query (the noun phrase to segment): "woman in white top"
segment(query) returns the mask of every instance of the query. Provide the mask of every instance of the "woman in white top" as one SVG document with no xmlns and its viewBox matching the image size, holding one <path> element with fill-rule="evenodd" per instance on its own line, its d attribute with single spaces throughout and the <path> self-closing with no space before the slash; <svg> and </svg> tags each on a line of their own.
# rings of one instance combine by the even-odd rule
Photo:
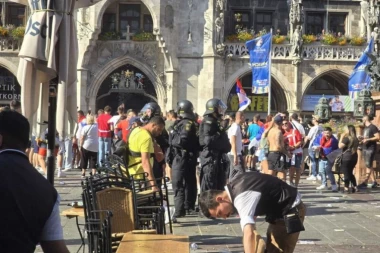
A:
<svg viewBox="0 0 380 253">
<path fill-rule="evenodd" d="M 92 115 L 87 115 L 86 119 L 87 125 L 82 128 L 81 136 L 80 140 L 81 152 L 81 158 L 82 178 L 86 177 L 85 176 L 85 172 L 89 165 L 92 170 L 92 175 L 96 174 L 96 164 L 99 146 L 98 141 L 98 127 L 95 121 L 95 117 Z"/>
</svg>

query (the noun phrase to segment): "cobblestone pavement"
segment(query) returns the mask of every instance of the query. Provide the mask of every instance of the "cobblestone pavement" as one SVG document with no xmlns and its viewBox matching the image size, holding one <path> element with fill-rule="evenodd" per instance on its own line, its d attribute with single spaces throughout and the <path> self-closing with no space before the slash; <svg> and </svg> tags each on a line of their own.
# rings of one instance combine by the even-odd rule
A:
<svg viewBox="0 0 380 253">
<path fill-rule="evenodd" d="M 305 231 L 301 233 L 295 252 L 300 253 L 308 252 L 355 253 L 380 252 L 380 189 L 372 189 L 353 194 L 334 193 L 327 191 L 322 192 L 315 190 L 316 182 L 302 180 L 300 190 L 304 202 L 307 206 L 307 215 L 305 221 Z M 198 244 L 198 250 L 193 252 L 243 252 L 241 240 L 241 231 L 238 218 L 230 218 L 226 220 L 211 220 L 194 216 L 190 216 L 179 219 L 179 223 L 174 224 L 174 234 L 190 236 L 190 241 Z M 76 201 L 81 201 L 80 172 L 76 170 L 68 173 L 67 178 L 56 180 L 55 185 L 61 196 L 61 211 L 68 208 L 67 204 Z M 68 219 L 62 216 L 61 221 L 64 231 L 64 235 L 70 252 L 76 252 L 80 244 L 79 236 L 74 219 Z M 265 239 L 267 225 L 262 218 L 258 218 L 257 229 Z M 39 247 L 35 252 L 42 252 Z M 78 221 L 83 224 L 83 218 Z"/>
</svg>

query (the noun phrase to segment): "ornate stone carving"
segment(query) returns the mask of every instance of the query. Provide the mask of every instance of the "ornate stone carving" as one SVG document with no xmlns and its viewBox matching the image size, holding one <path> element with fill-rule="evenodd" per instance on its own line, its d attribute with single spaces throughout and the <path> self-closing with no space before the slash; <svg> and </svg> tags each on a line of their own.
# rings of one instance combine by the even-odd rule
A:
<svg viewBox="0 0 380 253">
<path fill-rule="evenodd" d="M 361 36 L 367 36 L 368 39 L 370 39 L 371 32 L 375 26 L 379 25 L 379 20 L 380 10 L 376 0 L 362 0 L 360 4 L 361 4 L 361 13 L 360 26 Z"/>
<path fill-rule="evenodd" d="M 296 29 L 294 31 L 293 35 L 291 39 L 292 49 L 292 55 L 295 57 L 299 57 L 303 56 L 301 55 L 302 49 L 301 51 L 302 46 L 302 42 L 301 29 L 302 29 L 300 25 L 297 25 Z"/>
<path fill-rule="evenodd" d="M 367 65 L 365 69 L 368 74 L 371 78 L 370 90 L 373 91 L 380 91 L 380 57 L 378 57 L 373 53 L 366 53 L 370 58 L 371 59 L 371 63 L 368 65 Z"/>
<path fill-rule="evenodd" d="M 221 11 L 219 15 L 215 20 L 216 38 L 216 45 L 220 45 L 224 46 L 224 13 L 222 12 Z"/>
<path fill-rule="evenodd" d="M 340 46 L 336 45 L 332 46 L 320 45 L 316 44 L 314 45 L 303 45 L 301 49 L 302 50 L 301 54 L 304 58 L 302 59 L 315 60 L 348 61 L 357 61 L 362 54 L 366 46 L 352 46 L 348 45 L 344 46 Z M 224 55 L 232 55 L 232 57 L 244 57 L 249 58 L 249 52 L 244 43 L 226 43 L 224 50 Z M 292 44 L 272 44 L 272 59 L 295 59 L 292 55 Z"/>
<path fill-rule="evenodd" d="M 290 7 L 289 16 L 290 34 L 291 32 L 290 37 L 292 37 L 294 31 L 297 26 L 297 25 L 301 25 L 301 28 L 304 21 L 304 14 L 302 0 L 291 0 Z"/>
<path fill-rule="evenodd" d="M 374 50 L 378 55 L 379 51 L 378 51 L 379 49 L 379 38 L 380 40 L 379 33 L 379 28 L 377 27 L 376 26 L 371 34 L 371 36 L 374 40 Z"/>
<path fill-rule="evenodd" d="M 151 66 L 155 63 L 156 59 L 158 56 L 158 47 L 156 42 L 147 42 L 107 41 L 97 41 L 97 45 L 94 49 L 93 54 L 91 58 L 91 63 L 89 67 L 90 77 L 88 83 L 89 85 L 95 75 L 94 73 L 98 73 L 108 62 L 121 56 L 128 55 L 142 62 L 146 63 Z"/>
<path fill-rule="evenodd" d="M 220 12 L 224 12 L 227 5 L 227 0 L 217 0 L 216 3 L 216 9 L 220 11 Z"/>
</svg>

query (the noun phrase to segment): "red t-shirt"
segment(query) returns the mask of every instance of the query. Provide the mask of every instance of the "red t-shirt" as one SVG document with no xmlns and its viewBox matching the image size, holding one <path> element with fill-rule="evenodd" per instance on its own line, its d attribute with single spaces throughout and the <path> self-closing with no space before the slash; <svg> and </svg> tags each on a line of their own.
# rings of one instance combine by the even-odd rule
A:
<svg viewBox="0 0 380 253">
<path fill-rule="evenodd" d="M 283 134 L 285 142 L 291 147 L 293 147 L 302 140 L 302 137 L 299 131 L 295 129 L 290 129 L 289 131 L 285 131 L 284 136 Z"/>
<path fill-rule="evenodd" d="M 259 120 L 257 123 L 258 124 L 260 128 L 264 126 L 264 123 Z"/>
<path fill-rule="evenodd" d="M 128 126 L 129 128 L 129 122 L 126 118 L 125 120 L 121 120 L 117 125 L 116 127 L 119 131 L 120 128 L 122 132 L 122 139 L 126 142 L 127 142 L 127 138 L 129 133 Z"/>
<path fill-rule="evenodd" d="M 98 137 L 109 138 L 113 137 L 112 136 L 110 125 L 113 123 L 108 123 L 108 121 L 113 117 L 109 114 L 102 114 L 101 116 L 100 114 L 97 120 L 98 126 Z"/>
</svg>

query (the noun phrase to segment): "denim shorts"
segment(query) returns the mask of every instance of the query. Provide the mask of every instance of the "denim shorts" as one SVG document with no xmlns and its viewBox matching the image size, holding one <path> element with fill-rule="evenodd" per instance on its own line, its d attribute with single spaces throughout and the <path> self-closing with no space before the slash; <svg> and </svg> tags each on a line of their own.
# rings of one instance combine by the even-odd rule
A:
<svg viewBox="0 0 380 253">
<path fill-rule="evenodd" d="M 295 162 L 293 166 L 291 163 L 291 160 L 293 159 L 289 159 L 289 160 L 286 164 L 286 166 L 287 168 L 294 167 L 297 169 L 300 169 L 301 167 L 302 159 L 303 155 L 301 154 L 294 154 L 295 158 Z"/>
<path fill-rule="evenodd" d="M 373 168 L 373 163 L 375 156 L 376 150 L 374 149 L 363 149 L 363 155 L 365 162 L 366 168 Z"/>
</svg>

